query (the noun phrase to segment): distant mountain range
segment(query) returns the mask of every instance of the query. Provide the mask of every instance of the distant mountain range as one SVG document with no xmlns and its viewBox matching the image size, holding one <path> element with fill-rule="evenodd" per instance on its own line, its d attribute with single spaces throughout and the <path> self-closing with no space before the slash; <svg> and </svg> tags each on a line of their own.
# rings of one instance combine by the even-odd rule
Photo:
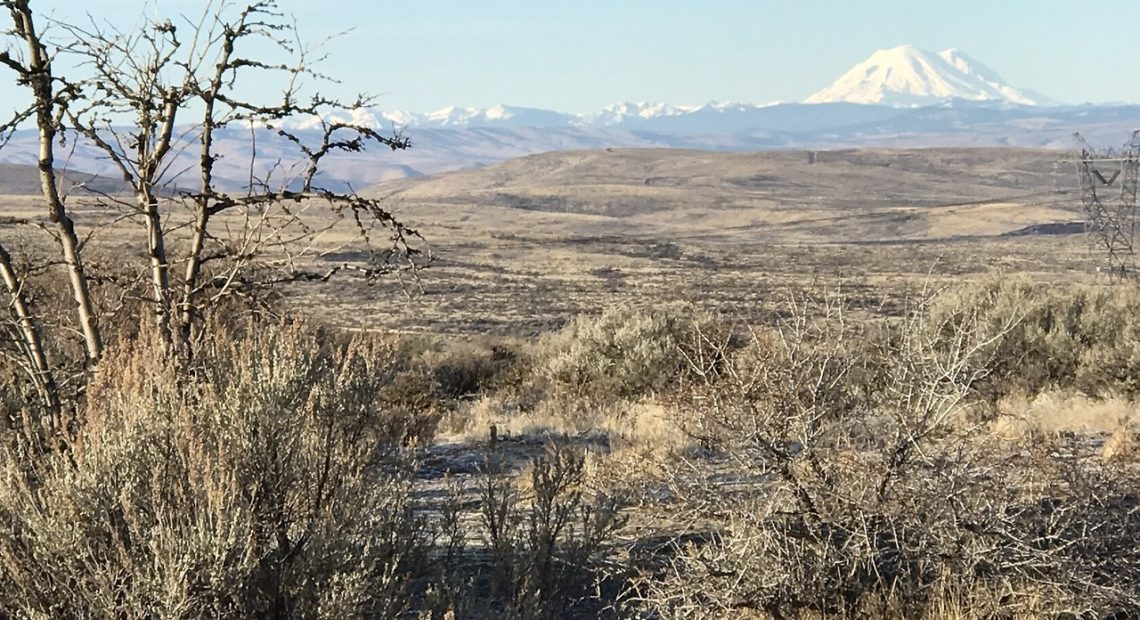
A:
<svg viewBox="0 0 1140 620">
<path fill-rule="evenodd" d="M 1079 131 L 1095 144 L 1120 145 L 1132 129 L 1140 127 L 1140 105 L 1060 105 L 1046 96 L 1007 85 L 994 71 L 956 49 L 935 54 L 904 45 L 877 52 L 807 100 L 811 103 L 674 105 L 655 103 L 620 103 L 588 115 L 503 105 L 485 109 L 452 107 L 426 114 L 362 109 L 330 116 L 404 134 L 412 139 L 413 149 L 395 152 L 381 148 L 364 153 L 342 154 L 326 159 L 323 181 L 327 187 L 358 189 L 388 180 L 480 166 L 540 152 L 614 147 L 679 148 L 725 151 L 875 147 L 1012 146 L 1066 149 L 1072 146 L 1072 132 Z M 216 143 L 222 156 L 215 170 L 224 184 L 239 188 L 248 182 L 251 160 L 255 177 L 286 184 L 301 173 L 295 146 L 264 127 L 256 130 L 256 157 L 249 128 L 233 126 L 219 133 Z M 116 177 L 115 168 L 98 150 L 82 141 L 68 141 L 68 153 L 58 159 L 70 169 Z M 0 163 L 35 164 L 37 146 L 34 131 L 20 131 L 0 152 Z M 304 139 L 316 141 L 321 118 L 306 118 L 289 123 Z M 197 158 L 188 147 L 171 170 L 192 169 Z M 192 127 L 181 133 L 189 146 L 196 138 Z M 173 182 L 193 187 L 194 178 Z"/>
<path fill-rule="evenodd" d="M 1056 106 L 1060 102 L 1036 92 L 1011 86 L 996 72 L 960 50 L 950 49 L 934 53 L 908 45 L 877 51 L 845 73 L 830 85 L 807 98 L 804 103 L 850 103 L 901 108 L 923 107 L 959 100 L 1027 106 Z M 500 105 L 489 108 L 448 107 L 431 113 L 397 112 L 369 109 L 335 115 L 336 120 L 349 120 L 374 127 L 417 128 L 527 127 L 562 128 L 621 128 L 656 129 L 697 133 L 747 126 L 750 118 L 765 115 L 764 110 L 781 104 L 727 103 L 710 102 L 702 105 L 675 105 L 664 103 L 624 102 L 609 106 L 591 114 L 573 114 L 544 109 Z M 295 124 L 300 127 L 318 123 L 320 119 L 308 119 Z"/>
</svg>

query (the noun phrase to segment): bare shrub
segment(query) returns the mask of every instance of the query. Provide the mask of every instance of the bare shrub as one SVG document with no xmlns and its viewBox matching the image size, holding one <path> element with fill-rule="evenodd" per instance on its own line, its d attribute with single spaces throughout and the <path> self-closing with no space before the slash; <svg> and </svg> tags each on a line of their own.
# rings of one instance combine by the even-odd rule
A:
<svg viewBox="0 0 1140 620">
<path fill-rule="evenodd" d="M 977 617 L 1016 613 L 1135 613 L 1138 590 L 1135 543 L 1138 522 L 1129 474 L 1063 455 L 1076 447 L 1042 443 L 1030 452 L 995 439 L 971 420 L 981 385 L 1002 362 L 1003 338 L 1020 336 L 1015 316 L 1000 322 L 966 308 L 942 308 L 936 313 L 920 301 L 903 321 L 876 326 L 848 323 L 842 300 L 831 299 L 819 307 L 792 307 L 777 329 L 757 331 L 747 349 L 730 357 L 724 372 L 683 399 L 694 419 L 703 421 L 707 442 L 731 460 L 725 470 L 702 471 L 688 464 L 675 472 L 672 493 L 678 502 L 676 522 L 704 525 L 702 537 L 678 536 L 671 558 L 644 563 L 630 594 L 642 610 L 663 617 L 738 617 L 747 613 L 776 619 L 815 615 L 934 618 L 948 610 Z"/>
<path fill-rule="evenodd" d="M 427 540 L 412 513 L 409 467 L 396 450 L 408 421 L 388 418 L 376 396 L 390 378 L 391 346 L 359 339 L 340 346 L 299 327 L 273 329 L 252 325 L 242 334 L 211 339 L 190 378 L 173 367 L 151 332 L 142 344 L 109 348 L 88 390 L 88 402 L 69 449 L 40 456 L 9 438 L 0 461 L 4 480 L 0 490 L 0 611 L 21 617 L 335 617 L 356 616 L 393 617 L 409 607 L 409 575 L 418 570 Z"/>
<path fill-rule="evenodd" d="M 500 614 L 509 618 L 556 618 L 580 614 L 602 603 L 595 595 L 595 589 L 615 531 L 623 525 L 619 499 L 603 494 L 587 494 L 585 487 L 585 458 L 579 451 L 553 446 L 548 454 L 532 461 L 529 479 L 522 489 L 509 477 L 490 472 L 484 477 L 481 492 L 481 515 L 485 533 L 484 542 L 491 554 L 490 590 Z"/>
<path fill-rule="evenodd" d="M 477 476 L 478 512 L 475 524 L 463 517 L 463 491 L 455 486 L 440 512 L 439 546 L 432 583 L 427 592 L 420 618 L 596 618 L 613 614 L 610 604 L 618 589 L 606 581 L 614 571 L 608 560 L 614 544 L 613 534 L 626 522 L 619 512 L 621 502 L 617 496 L 588 488 L 586 457 L 580 450 L 551 444 L 545 455 L 530 460 L 530 469 L 521 475 L 513 471 L 504 454 L 493 449 L 487 454 L 489 467 Z"/>
</svg>

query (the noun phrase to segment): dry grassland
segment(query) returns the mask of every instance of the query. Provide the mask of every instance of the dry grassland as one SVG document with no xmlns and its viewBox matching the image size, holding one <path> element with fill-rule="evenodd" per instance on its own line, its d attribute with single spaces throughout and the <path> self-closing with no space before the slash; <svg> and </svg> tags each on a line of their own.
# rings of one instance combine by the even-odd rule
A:
<svg viewBox="0 0 1140 620">
<path fill-rule="evenodd" d="M 393 280 L 369 286 L 339 281 L 293 290 L 292 301 L 298 308 L 318 308 L 321 319 L 356 329 L 393 329 L 432 333 L 521 335 L 545 331 L 582 312 L 595 312 L 611 303 L 657 303 L 681 301 L 757 317 L 770 307 L 768 301 L 816 281 L 842 287 L 870 307 L 895 301 L 908 290 L 993 273 L 1021 273 L 1046 282 L 1085 280 L 1096 265 L 1080 232 L 1077 195 L 1053 191 L 1073 185 L 1066 167 L 1056 174 L 1057 152 L 1006 149 L 820 152 L 812 165 L 803 151 L 744 154 L 657 150 L 617 150 L 540 154 L 476 170 L 380 184 L 364 194 L 385 197 L 387 206 L 426 237 L 436 258 L 417 283 Z M 112 224 L 119 212 L 79 208 L 80 227 L 103 227 L 92 242 L 113 253 L 142 251 L 142 244 Z M 317 267 L 351 263 L 362 258 L 340 248 L 352 231 L 335 227 L 321 237 L 310 259 Z M 0 217 L 40 219 L 32 198 L 6 196 Z M 37 230 L 24 225 L 24 236 L 35 241 Z"/>
<path fill-rule="evenodd" d="M 178 609 L 197 596 L 219 614 L 258 610 L 272 583 L 272 604 L 417 617 L 858 618 L 1034 618 L 1138 612 L 1140 524 L 1134 489 L 1140 474 L 1140 291 L 1098 281 L 1067 169 L 1054 174 L 1058 153 L 1015 149 L 897 151 L 787 152 L 744 154 L 649 150 L 549 153 L 459 173 L 386 183 L 367 189 L 428 240 L 435 259 L 418 277 L 367 284 L 348 278 L 289 286 L 283 299 L 313 324 L 345 328 L 318 334 L 299 326 L 250 334 L 220 330 L 205 360 L 200 397 L 184 400 L 182 379 L 166 370 L 147 341 L 119 345 L 100 367 L 76 469 L 83 484 L 58 474 L 57 511 L 122 512 L 131 523 L 159 517 L 139 538 L 177 539 L 213 529 L 192 548 L 128 545 L 113 537 L 71 537 L 49 517 L 45 548 L 10 546 L 27 593 L 49 583 L 68 605 Z M 74 210 L 101 262 L 141 253 L 144 246 L 115 210 L 88 204 Z M 297 206 L 329 226 L 297 264 L 319 271 L 365 258 L 349 245 L 352 225 L 312 202 Z M 34 197 L 0 197 L 0 221 L 25 255 L 46 251 Z M 168 566 L 185 567 L 213 553 L 229 572 L 194 593 L 162 590 Z M 104 478 L 158 498 L 170 484 L 152 473 L 182 466 L 170 506 L 104 493 Z M 0 492 L 0 509 L 38 525 L 42 500 L 30 491 Z M 68 558 L 87 558 L 135 580 L 74 589 L 93 572 Z M 284 540 L 302 531 L 314 541 L 285 571 L 272 563 Z M 275 489 L 278 512 L 228 501 L 251 489 Z M 0 606 L 36 611 L 44 605 L 0 598 Z M 345 483 L 323 490 L 330 466 Z M 64 580 L 42 556 L 75 571 Z M 187 223 L 175 210 L 167 226 Z"/>
<path fill-rule="evenodd" d="M 994 273 L 1020 273 L 1045 281 L 1084 280 L 1094 264 L 1080 231 L 1077 195 L 1053 191 L 1065 187 L 1067 168 L 1054 176 L 1055 151 L 961 150 L 824 152 L 811 165 L 803 152 L 739 154 L 643 150 L 556 153 L 527 157 L 484 169 L 379 185 L 369 190 L 418 227 L 433 244 L 439 260 L 421 279 L 425 295 L 393 305 L 391 287 L 347 292 L 334 286 L 318 292 L 322 308 L 336 308 L 359 328 L 395 322 L 401 329 L 457 333 L 533 333 L 612 303 L 685 301 L 734 312 L 762 314 L 773 299 L 817 281 L 841 287 L 870 306 L 896 301 L 907 290 Z M 366 312 L 351 312 L 359 304 Z"/>
</svg>

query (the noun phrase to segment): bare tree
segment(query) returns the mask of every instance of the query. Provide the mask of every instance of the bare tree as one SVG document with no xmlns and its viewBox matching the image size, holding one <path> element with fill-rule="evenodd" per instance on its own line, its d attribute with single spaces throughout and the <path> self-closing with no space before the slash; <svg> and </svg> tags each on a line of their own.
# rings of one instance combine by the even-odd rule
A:
<svg viewBox="0 0 1140 620">
<path fill-rule="evenodd" d="M 15 72 L 17 84 L 28 89 L 34 100 L 31 107 L 39 134 L 38 166 L 42 192 L 49 218 L 56 228 L 56 238 L 66 266 L 85 342 L 88 361 L 93 363 L 102 355 L 103 342 L 89 288 L 75 227 L 61 196 L 55 168 L 55 142 L 62 114 L 72 93 L 65 89 L 59 89 L 53 70 L 52 56 L 37 29 L 28 0 L 3 0 L 2 4 L 10 13 L 12 28 L 8 35 L 16 38 L 27 47 L 23 58 L 14 57 L 9 51 L 0 52 L 0 62 Z"/>
<path fill-rule="evenodd" d="M 197 19 L 153 20 L 129 32 L 90 17 L 86 24 L 52 22 L 54 39 L 38 29 L 28 0 L 1 0 L 13 19 L 9 38 L 27 47 L 23 53 L 10 45 L 0 56 L 32 98 L 29 107 L 0 128 L 8 131 L 26 119 L 35 121 L 40 140 L 39 161 L 43 198 L 71 283 L 89 367 L 99 361 L 104 345 L 99 306 L 92 299 L 91 282 L 111 276 L 147 304 L 167 353 L 188 361 L 201 340 L 206 317 L 227 298 L 297 281 L 323 281 L 346 269 L 370 279 L 395 270 L 417 270 L 420 238 L 374 199 L 322 186 L 318 176 L 326 157 L 339 151 L 361 152 L 371 144 L 402 150 L 411 144 L 401 135 L 386 136 L 367 126 L 335 120 L 335 111 L 366 106 L 373 100 L 364 94 L 347 103 L 317 95 L 302 96 L 303 82 L 329 80 L 315 68 L 322 58 L 300 42 L 296 27 L 270 0 L 258 0 L 235 12 L 225 3 L 209 1 Z M 145 238 L 145 265 L 119 273 L 89 273 L 84 260 L 86 241 L 100 229 L 78 234 L 57 175 L 56 148 L 80 140 L 97 148 L 113 166 L 131 195 L 100 194 L 95 206 Z M 251 141 L 269 132 L 295 146 L 297 163 L 281 162 L 260 176 L 251 160 L 246 183 L 218 182 L 217 132 L 234 127 L 249 130 Z M 26 285 L 10 259 L 0 262 L 21 334 L 22 352 L 50 411 L 59 411 L 60 397 L 36 309 L 22 289 Z M 311 259 L 322 234 L 342 221 L 356 231 L 353 243 L 363 246 L 364 263 L 318 268 Z M 278 75 L 284 83 L 279 99 L 253 101 L 239 88 L 256 72 Z M 297 117 L 318 119 L 319 131 L 291 131 L 284 120 Z M 374 247 L 378 229 L 386 230 L 387 248 Z M 54 70 L 58 59 L 68 58 L 66 76 Z"/>
</svg>

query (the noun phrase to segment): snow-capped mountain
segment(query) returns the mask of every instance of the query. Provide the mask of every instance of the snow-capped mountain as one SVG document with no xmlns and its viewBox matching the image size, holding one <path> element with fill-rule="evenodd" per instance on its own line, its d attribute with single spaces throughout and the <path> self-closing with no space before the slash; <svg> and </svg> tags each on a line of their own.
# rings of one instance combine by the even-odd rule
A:
<svg viewBox="0 0 1140 620">
<path fill-rule="evenodd" d="M 323 117 L 326 122 L 344 122 L 377 129 L 419 127 L 443 128 L 498 127 L 516 128 L 523 127 L 569 127 L 579 124 L 583 117 L 544 109 L 500 105 L 488 108 L 450 106 L 433 112 L 388 111 L 375 108 L 363 108 L 335 111 Z M 284 124 L 290 128 L 303 130 L 317 128 L 322 118 L 310 117 L 292 120 Z"/>
<path fill-rule="evenodd" d="M 630 123 L 635 123 L 661 117 L 680 115 L 694 110 L 697 106 L 676 106 L 664 103 L 628 102 L 622 102 L 605 107 L 597 113 L 581 117 L 578 124 L 598 126 L 612 126 Z"/>
<path fill-rule="evenodd" d="M 347 121 L 381 129 L 556 128 L 612 129 L 676 132 L 691 135 L 747 129 L 797 130 L 803 123 L 790 127 L 776 121 L 794 111 L 797 104 L 712 102 L 701 105 L 682 105 L 628 101 L 608 106 L 594 113 L 574 114 L 545 109 L 502 105 L 487 108 L 451 106 L 432 112 L 387 111 L 376 108 L 336 113 L 326 118 Z M 827 87 L 808 98 L 806 104 L 824 103 L 889 108 L 913 108 L 940 104 L 955 100 L 1023 106 L 1057 105 L 1054 101 L 1036 92 L 1012 87 L 996 72 L 957 49 L 947 49 L 937 54 L 907 45 L 875 52 Z M 843 125 L 884 115 L 882 110 L 850 108 L 807 110 L 808 125 Z M 320 119 L 307 119 L 293 124 L 294 128 L 310 128 L 319 124 Z"/>
<path fill-rule="evenodd" d="M 884 105 L 895 107 L 916 107 L 934 104 L 951 99 L 960 99 L 976 101 L 994 101 L 1026 106 L 1049 105 L 1055 102 L 1030 91 L 1023 91 L 1008 85 L 996 72 L 956 49 L 948 49 L 936 54 L 910 45 L 902 45 L 894 48 L 876 51 L 866 60 L 856 65 L 832 84 L 809 97 L 806 103 L 845 102 Z"/>
</svg>

